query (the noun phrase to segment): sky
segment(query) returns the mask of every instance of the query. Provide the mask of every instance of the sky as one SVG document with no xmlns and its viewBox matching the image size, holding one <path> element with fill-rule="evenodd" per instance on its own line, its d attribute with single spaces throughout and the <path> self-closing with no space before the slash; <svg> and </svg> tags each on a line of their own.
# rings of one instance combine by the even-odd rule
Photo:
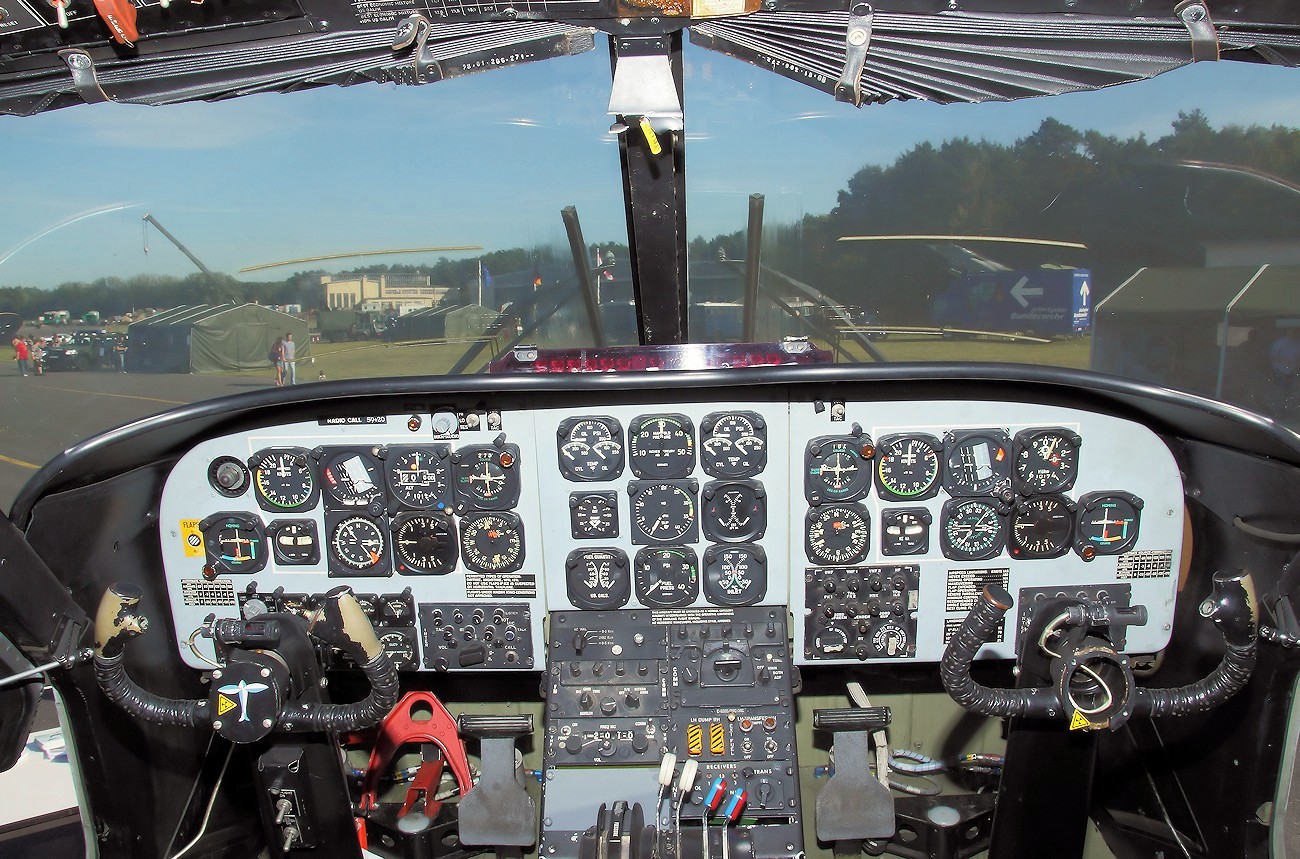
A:
<svg viewBox="0 0 1300 859">
<path fill-rule="evenodd" d="M 608 131 L 609 59 L 603 40 L 592 52 L 415 87 L 370 84 L 158 108 L 108 104 L 65 109 L 28 118 L 0 117 L 5 157 L 0 163 L 0 285 L 52 287 L 66 281 L 147 274 L 186 275 L 195 267 L 141 219 L 150 212 L 214 270 L 235 274 L 247 266 L 324 254 L 474 244 L 489 250 L 565 242 L 559 210 L 576 205 L 587 240 L 626 242 L 616 140 Z M 768 226 L 829 209 L 853 172 L 868 164 L 887 164 L 918 143 L 962 136 L 1008 143 L 1031 132 L 1049 115 L 1074 126 L 1122 136 L 1166 134 L 1178 112 L 1201 108 L 1213 125 L 1300 123 L 1300 79 L 1295 71 L 1235 62 L 1197 64 L 1144 82 L 1093 92 L 999 104 L 943 106 L 909 101 L 854 109 L 823 93 L 688 43 L 685 55 L 689 234 L 708 236 L 744 229 L 749 194 L 764 193 Z M 408 263 L 436 260 L 438 254 L 373 257 L 377 262 Z M 242 277 L 272 280 L 309 266 L 291 266 Z"/>
</svg>

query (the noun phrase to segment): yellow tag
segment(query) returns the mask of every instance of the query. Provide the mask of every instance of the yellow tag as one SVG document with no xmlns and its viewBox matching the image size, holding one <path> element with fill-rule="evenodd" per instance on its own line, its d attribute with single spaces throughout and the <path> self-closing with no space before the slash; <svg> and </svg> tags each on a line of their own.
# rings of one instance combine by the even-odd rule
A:
<svg viewBox="0 0 1300 859">
<path fill-rule="evenodd" d="M 709 744 L 711 754 L 718 755 L 723 755 L 726 751 L 725 738 L 725 726 L 721 723 L 712 723 L 709 727 Z"/>
<path fill-rule="evenodd" d="M 647 117 L 642 117 L 640 121 L 639 126 L 644 136 L 651 153 L 656 156 L 662 153 L 662 146 Z"/>
<path fill-rule="evenodd" d="M 232 699 L 222 694 L 218 694 L 217 715 L 221 716 L 233 709 L 237 706 L 236 702 Z"/>
<path fill-rule="evenodd" d="M 1080 712 L 1076 710 L 1071 719 L 1069 727 L 1072 731 L 1076 730 L 1087 729 L 1091 727 L 1091 722 Z"/>
<path fill-rule="evenodd" d="M 202 533 L 199 529 L 200 519 L 185 519 L 180 521 L 180 533 L 186 557 L 205 557 Z"/>
<path fill-rule="evenodd" d="M 695 756 L 703 754 L 702 726 L 696 723 L 692 723 L 687 726 L 687 747 L 688 755 Z"/>
</svg>

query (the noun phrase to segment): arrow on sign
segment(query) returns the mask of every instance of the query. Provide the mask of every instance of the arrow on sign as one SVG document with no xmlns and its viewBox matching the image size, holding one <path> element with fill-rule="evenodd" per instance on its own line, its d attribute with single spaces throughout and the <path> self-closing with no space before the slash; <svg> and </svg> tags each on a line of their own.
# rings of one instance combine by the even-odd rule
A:
<svg viewBox="0 0 1300 859">
<path fill-rule="evenodd" d="M 1082 300 L 1082 307 L 1086 308 L 1088 305 L 1088 300 L 1090 293 L 1090 289 L 1086 280 L 1082 282 L 1080 289 L 1080 293 Z"/>
<path fill-rule="evenodd" d="M 1029 302 L 1025 296 L 1040 296 L 1044 293 L 1042 287 L 1028 287 L 1029 278 L 1026 276 L 1020 279 L 1010 290 L 1011 296 L 1019 303 L 1021 307 L 1029 307 Z"/>
</svg>

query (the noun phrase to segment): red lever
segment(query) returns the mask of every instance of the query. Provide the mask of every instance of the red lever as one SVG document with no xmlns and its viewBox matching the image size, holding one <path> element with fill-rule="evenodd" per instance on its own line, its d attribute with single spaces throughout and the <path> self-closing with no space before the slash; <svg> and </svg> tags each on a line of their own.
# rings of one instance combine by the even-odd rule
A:
<svg viewBox="0 0 1300 859">
<path fill-rule="evenodd" d="M 94 4 L 99 15 L 108 27 L 112 38 L 118 43 L 131 46 L 138 40 L 139 35 L 136 23 L 137 15 L 137 7 L 129 0 L 94 0 Z"/>
<path fill-rule="evenodd" d="M 455 778 L 462 795 L 474 787 L 464 744 L 460 738 L 456 722 L 439 700 L 430 692 L 414 691 L 406 694 L 380 723 L 362 785 L 360 804 L 364 812 L 376 807 L 380 776 L 391 768 L 393 759 L 402 746 L 410 744 L 434 744 L 441 750 L 443 759 Z M 426 720 L 415 720 L 414 715 L 427 707 L 431 716 Z M 430 798 L 437 789 L 435 783 L 424 785 Z M 415 802 L 409 795 L 406 810 Z"/>
</svg>

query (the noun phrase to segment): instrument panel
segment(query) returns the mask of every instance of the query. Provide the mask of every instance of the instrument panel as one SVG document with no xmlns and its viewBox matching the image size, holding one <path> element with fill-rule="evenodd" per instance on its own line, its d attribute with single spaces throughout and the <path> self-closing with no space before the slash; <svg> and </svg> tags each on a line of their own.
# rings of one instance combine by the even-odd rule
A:
<svg viewBox="0 0 1300 859">
<path fill-rule="evenodd" d="M 1120 418 L 1068 408 L 1012 402 L 715 401 L 677 400 L 526 409 L 504 401 L 394 414 L 338 417 L 253 429 L 201 442 L 176 463 L 162 495 L 163 559 L 183 659 L 197 669 L 210 654 L 185 640 L 210 615 L 251 617 L 265 610 L 301 610 L 338 583 L 352 585 L 403 670 L 542 670 L 543 620 L 549 612 L 780 606 L 792 612 L 793 662 L 819 664 L 936 660 L 984 584 L 999 584 L 1017 595 L 1021 613 L 1035 598 L 1080 593 L 1124 605 L 1146 605 L 1150 620 L 1127 631 L 1128 651 L 1155 651 L 1167 644 L 1182 544 L 1182 484 L 1169 449 L 1148 428 Z M 1010 659 L 1018 629 L 1006 629 L 988 651 Z"/>
</svg>

